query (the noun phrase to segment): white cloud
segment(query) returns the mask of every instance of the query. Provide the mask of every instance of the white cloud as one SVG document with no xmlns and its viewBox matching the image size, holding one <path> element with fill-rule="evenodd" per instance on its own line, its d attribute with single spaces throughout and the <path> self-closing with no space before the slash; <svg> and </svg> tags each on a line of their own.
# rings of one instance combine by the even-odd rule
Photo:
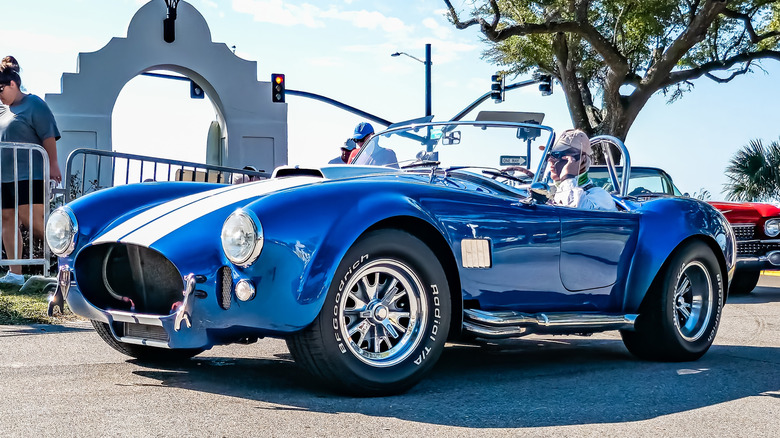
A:
<svg viewBox="0 0 780 438">
<path fill-rule="evenodd" d="M 288 26 L 301 25 L 312 28 L 323 27 L 325 23 L 317 18 L 322 15 L 322 10 L 315 6 L 304 2 L 300 6 L 282 3 L 282 0 L 233 0 L 232 5 L 233 9 L 238 12 L 253 15 L 255 21 L 271 23 Z"/>
<path fill-rule="evenodd" d="M 422 25 L 431 30 L 437 38 L 444 40 L 451 38 L 452 34 L 452 28 L 446 26 L 442 26 L 438 21 L 432 18 L 428 17 L 423 20 Z"/>
<path fill-rule="evenodd" d="M 321 15 L 323 17 L 347 21 L 359 28 L 374 30 L 378 28 L 388 33 L 394 34 L 399 33 L 407 33 L 411 31 L 411 27 L 407 26 L 402 20 L 394 17 L 388 17 L 379 12 L 363 10 L 357 11 L 340 11 L 332 7 Z"/>
<path fill-rule="evenodd" d="M 272 23 L 289 26 L 300 25 L 313 28 L 325 27 L 324 19 L 345 21 L 360 29 L 374 30 L 379 29 L 391 35 L 406 34 L 411 32 L 413 28 L 407 25 L 400 19 L 393 17 L 389 17 L 377 11 L 360 10 L 350 11 L 341 10 L 334 6 L 330 6 L 326 11 L 316 6 L 308 3 L 297 5 L 286 3 L 281 0 L 233 0 L 232 5 L 233 9 L 238 12 L 253 15 L 255 21 Z"/>
</svg>

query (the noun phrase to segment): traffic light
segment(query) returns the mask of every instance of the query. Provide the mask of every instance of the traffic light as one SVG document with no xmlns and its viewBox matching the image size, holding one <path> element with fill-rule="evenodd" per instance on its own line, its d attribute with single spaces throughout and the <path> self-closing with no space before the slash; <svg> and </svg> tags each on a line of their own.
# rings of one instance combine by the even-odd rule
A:
<svg viewBox="0 0 780 438">
<path fill-rule="evenodd" d="M 504 101 L 504 79 L 503 75 L 491 75 L 491 97 L 495 103 L 500 103 Z"/>
<path fill-rule="evenodd" d="M 272 102 L 277 103 L 285 103 L 285 74 L 271 74 L 272 96 Z"/>
<path fill-rule="evenodd" d="M 553 94 L 553 84 L 551 75 L 545 75 L 543 74 L 539 76 L 539 89 L 542 96 L 548 96 Z"/>
</svg>

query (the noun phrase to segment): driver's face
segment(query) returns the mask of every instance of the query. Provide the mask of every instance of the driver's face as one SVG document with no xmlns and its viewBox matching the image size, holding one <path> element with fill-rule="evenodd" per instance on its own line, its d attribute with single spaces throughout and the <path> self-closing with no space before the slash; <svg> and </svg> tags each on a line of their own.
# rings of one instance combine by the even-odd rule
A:
<svg viewBox="0 0 780 438">
<path fill-rule="evenodd" d="M 571 151 L 570 153 L 552 154 L 548 155 L 548 160 L 550 175 L 553 181 L 559 182 L 561 179 L 561 175 L 565 173 L 564 168 L 569 168 L 569 174 L 575 168 L 579 167 L 580 156 L 579 151 Z"/>
</svg>

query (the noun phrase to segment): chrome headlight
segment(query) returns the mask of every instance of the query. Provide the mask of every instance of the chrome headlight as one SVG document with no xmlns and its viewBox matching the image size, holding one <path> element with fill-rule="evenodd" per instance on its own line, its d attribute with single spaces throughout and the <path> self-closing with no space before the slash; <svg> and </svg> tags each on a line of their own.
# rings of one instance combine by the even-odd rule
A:
<svg viewBox="0 0 780 438">
<path fill-rule="evenodd" d="M 262 227 L 256 217 L 252 212 L 244 210 L 237 210 L 228 217 L 224 223 L 222 228 L 221 235 L 222 248 L 227 258 L 233 263 L 243 267 L 251 265 L 257 258 L 262 250 L 263 242 L 263 236 Z"/>
<path fill-rule="evenodd" d="M 770 237 L 777 237 L 780 232 L 780 219 L 770 219 L 765 222 L 764 227 L 765 234 Z"/>
<path fill-rule="evenodd" d="M 71 253 L 75 247 L 78 225 L 75 217 L 70 209 L 66 207 L 61 207 L 52 212 L 46 225 L 45 235 L 47 243 L 54 254 L 61 257 L 65 257 Z"/>
</svg>

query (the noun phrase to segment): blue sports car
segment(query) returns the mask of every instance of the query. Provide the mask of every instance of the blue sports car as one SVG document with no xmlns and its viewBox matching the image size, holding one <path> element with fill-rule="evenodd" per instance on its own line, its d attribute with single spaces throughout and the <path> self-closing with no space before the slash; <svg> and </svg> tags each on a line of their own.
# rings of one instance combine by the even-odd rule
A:
<svg viewBox="0 0 780 438">
<path fill-rule="evenodd" d="M 58 287 L 52 303 L 64 298 L 74 313 L 90 319 L 101 338 L 117 351 L 142 360 L 187 359 L 215 345 L 251 341 L 265 337 L 285 338 L 295 361 L 336 391 L 365 396 L 395 394 L 409 389 L 433 367 L 448 339 L 516 337 L 531 333 L 579 335 L 618 329 L 628 350 L 642 359 L 670 361 L 696 360 L 708 350 L 716 334 L 735 260 L 734 236 L 725 218 L 708 204 L 689 198 L 638 199 L 625 194 L 631 159 L 620 140 L 596 136 L 591 142 L 610 169 L 616 211 L 582 210 L 548 203 L 547 158 L 555 135 L 546 126 L 484 121 L 411 125 L 386 131 L 369 139 L 352 164 L 319 168 L 281 167 L 270 179 L 237 185 L 173 182 L 149 182 L 106 189 L 78 199 L 52 213 L 46 228 L 47 243 L 59 258 Z M 536 153 L 538 164 L 533 182 L 515 171 Z M 618 174 L 615 162 L 626 170 Z"/>
</svg>

